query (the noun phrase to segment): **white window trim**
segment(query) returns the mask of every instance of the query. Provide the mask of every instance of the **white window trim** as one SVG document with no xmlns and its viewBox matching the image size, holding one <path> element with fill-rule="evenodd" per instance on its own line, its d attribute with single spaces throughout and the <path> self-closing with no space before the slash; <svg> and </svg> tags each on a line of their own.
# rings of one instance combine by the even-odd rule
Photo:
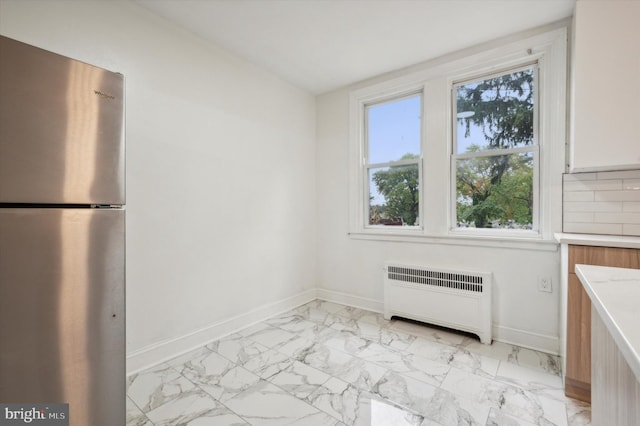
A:
<svg viewBox="0 0 640 426">
<path fill-rule="evenodd" d="M 557 210 L 561 204 L 561 175 L 564 170 L 566 131 L 567 55 L 567 28 L 565 22 L 475 47 L 440 58 L 422 66 L 416 71 L 395 73 L 390 77 L 350 92 L 349 197 L 349 235 L 353 238 L 388 241 L 406 241 L 424 243 L 469 243 L 475 245 L 524 247 L 530 248 L 541 244 L 549 249 L 555 246 L 554 233 L 561 230 L 561 212 Z M 538 62 L 538 141 L 539 176 L 534 179 L 534 190 L 539 192 L 538 220 L 539 230 L 511 232 L 507 230 L 461 229 L 452 227 L 452 196 L 451 192 L 452 118 L 452 102 L 450 91 L 453 83 L 527 64 Z M 422 153 L 424 157 L 421 191 L 420 227 L 387 227 L 367 226 L 363 194 L 364 183 L 363 160 L 365 155 L 364 106 L 415 91 L 423 91 Z M 439 165 L 436 176 L 432 174 L 431 160 L 440 165 L 444 160 L 445 174 Z M 430 114 L 438 117 L 429 124 Z M 441 179 L 438 185 L 432 179 Z"/>
</svg>

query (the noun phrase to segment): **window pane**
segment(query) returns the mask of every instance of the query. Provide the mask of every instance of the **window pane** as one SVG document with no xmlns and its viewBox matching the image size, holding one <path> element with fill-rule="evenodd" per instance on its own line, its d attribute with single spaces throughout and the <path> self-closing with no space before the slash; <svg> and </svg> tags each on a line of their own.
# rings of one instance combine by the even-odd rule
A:
<svg viewBox="0 0 640 426">
<path fill-rule="evenodd" d="M 412 226 L 419 226 L 419 169 L 418 164 L 410 165 L 369 169 L 369 225 Z"/>
<path fill-rule="evenodd" d="M 368 160 L 369 164 L 383 163 L 400 160 L 410 155 L 414 157 L 420 156 L 421 110 L 421 94 L 410 97 L 377 105 L 371 105 L 366 108 L 368 128 Z"/>
<path fill-rule="evenodd" d="M 456 86 L 457 119 L 456 124 L 456 152 L 460 154 L 485 150 L 521 147 L 534 144 L 534 67 L 523 70 Z"/>
<path fill-rule="evenodd" d="M 532 229 L 533 207 L 533 153 L 521 153 L 512 155 L 480 157 L 456 161 L 456 218 L 458 227 L 494 228 Z"/>
</svg>

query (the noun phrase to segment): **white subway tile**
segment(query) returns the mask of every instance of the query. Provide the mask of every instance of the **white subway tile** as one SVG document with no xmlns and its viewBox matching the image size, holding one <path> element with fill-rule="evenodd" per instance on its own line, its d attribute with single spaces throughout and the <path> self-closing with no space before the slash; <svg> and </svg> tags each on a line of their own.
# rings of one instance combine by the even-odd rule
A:
<svg viewBox="0 0 640 426">
<path fill-rule="evenodd" d="M 623 202 L 623 212 L 640 212 L 640 202 Z"/>
<path fill-rule="evenodd" d="M 595 192 L 594 196 L 595 202 L 604 202 L 627 201 L 640 201 L 640 190 L 636 191 L 599 191 Z"/>
<path fill-rule="evenodd" d="M 622 212 L 622 202 L 563 202 L 563 208 L 564 212 Z"/>
<path fill-rule="evenodd" d="M 576 223 L 563 223 L 563 232 L 570 233 L 589 233 L 594 234 L 617 235 L 622 235 L 622 224 L 598 224 Z"/>
<path fill-rule="evenodd" d="M 567 174 L 563 174 L 563 181 L 566 182 L 584 181 L 589 180 L 596 180 L 597 178 L 597 173 L 595 172 L 591 172 L 587 173 L 579 173 Z"/>
<path fill-rule="evenodd" d="M 622 235 L 636 236 L 640 236 L 640 225 L 634 224 L 624 224 L 623 227 Z"/>
<path fill-rule="evenodd" d="M 640 190 L 640 179 L 624 179 L 623 182 L 623 190 L 633 190 L 637 191 Z"/>
<path fill-rule="evenodd" d="M 575 181 L 565 181 L 563 187 L 564 191 L 613 191 L 622 189 L 622 179 L 615 179 L 613 180 L 603 180 Z"/>
<path fill-rule="evenodd" d="M 597 174 L 597 179 L 640 179 L 640 170 L 629 170 L 627 171 L 621 171 L 599 172 Z"/>
<path fill-rule="evenodd" d="M 640 224 L 640 213 L 607 213 L 599 212 L 595 213 L 594 220 L 595 223 L 609 223 L 632 224 Z"/>
<path fill-rule="evenodd" d="M 585 223 L 594 223 L 594 212 L 563 212 L 563 218 L 564 222 Z"/>
<path fill-rule="evenodd" d="M 565 191 L 563 197 L 564 201 L 575 202 L 590 202 L 594 201 L 594 191 L 583 191 L 569 192 Z"/>
</svg>

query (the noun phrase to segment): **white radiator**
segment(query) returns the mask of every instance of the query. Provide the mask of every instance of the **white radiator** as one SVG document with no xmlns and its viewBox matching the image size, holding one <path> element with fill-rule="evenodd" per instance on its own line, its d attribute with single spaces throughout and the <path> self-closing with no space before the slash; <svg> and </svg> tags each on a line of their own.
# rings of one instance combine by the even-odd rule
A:
<svg viewBox="0 0 640 426">
<path fill-rule="evenodd" d="M 434 324 L 477 334 L 483 344 L 492 344 L 492 321 L 491 300 L 492 274 L 457 270 L 436 269 L 428 267 L 404 265 L 393 263 L 386 263 L 384 270 L 384 318 L 391 319 L 392 315 Z"/>
</svg>

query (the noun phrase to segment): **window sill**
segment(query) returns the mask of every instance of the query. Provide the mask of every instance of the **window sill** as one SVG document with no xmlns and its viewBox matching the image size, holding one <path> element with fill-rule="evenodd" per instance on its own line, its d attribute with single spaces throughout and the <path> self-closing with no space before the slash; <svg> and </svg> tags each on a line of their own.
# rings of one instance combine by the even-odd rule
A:
<svg viewBox="0 0 640 426">
<path fill-rule="evenodd" d="M 450 231 L 450 234 L 442 236 L 438 235 L 425 235 L 419 230 L 406 230 L 409 232 L 402 232 L 394 230 L 389 232 L 371 232 L 371 230 L 357 232 L 351 232 L 348 234 L 351 239 L 360 240 L 425 244 L 444 245 L 470 246 L 479 247 L 517 249 L 554 252 L 558 250 L 559 243 L 552 239 L 548 240 L 544 239 L 538 234 L 534 232 L 529 232 L 518 235 L 511 233 L 507 235 L 496 235 L 494 231 L 492 234 L 474 231 L 470 232 Z"/>
</svg>

